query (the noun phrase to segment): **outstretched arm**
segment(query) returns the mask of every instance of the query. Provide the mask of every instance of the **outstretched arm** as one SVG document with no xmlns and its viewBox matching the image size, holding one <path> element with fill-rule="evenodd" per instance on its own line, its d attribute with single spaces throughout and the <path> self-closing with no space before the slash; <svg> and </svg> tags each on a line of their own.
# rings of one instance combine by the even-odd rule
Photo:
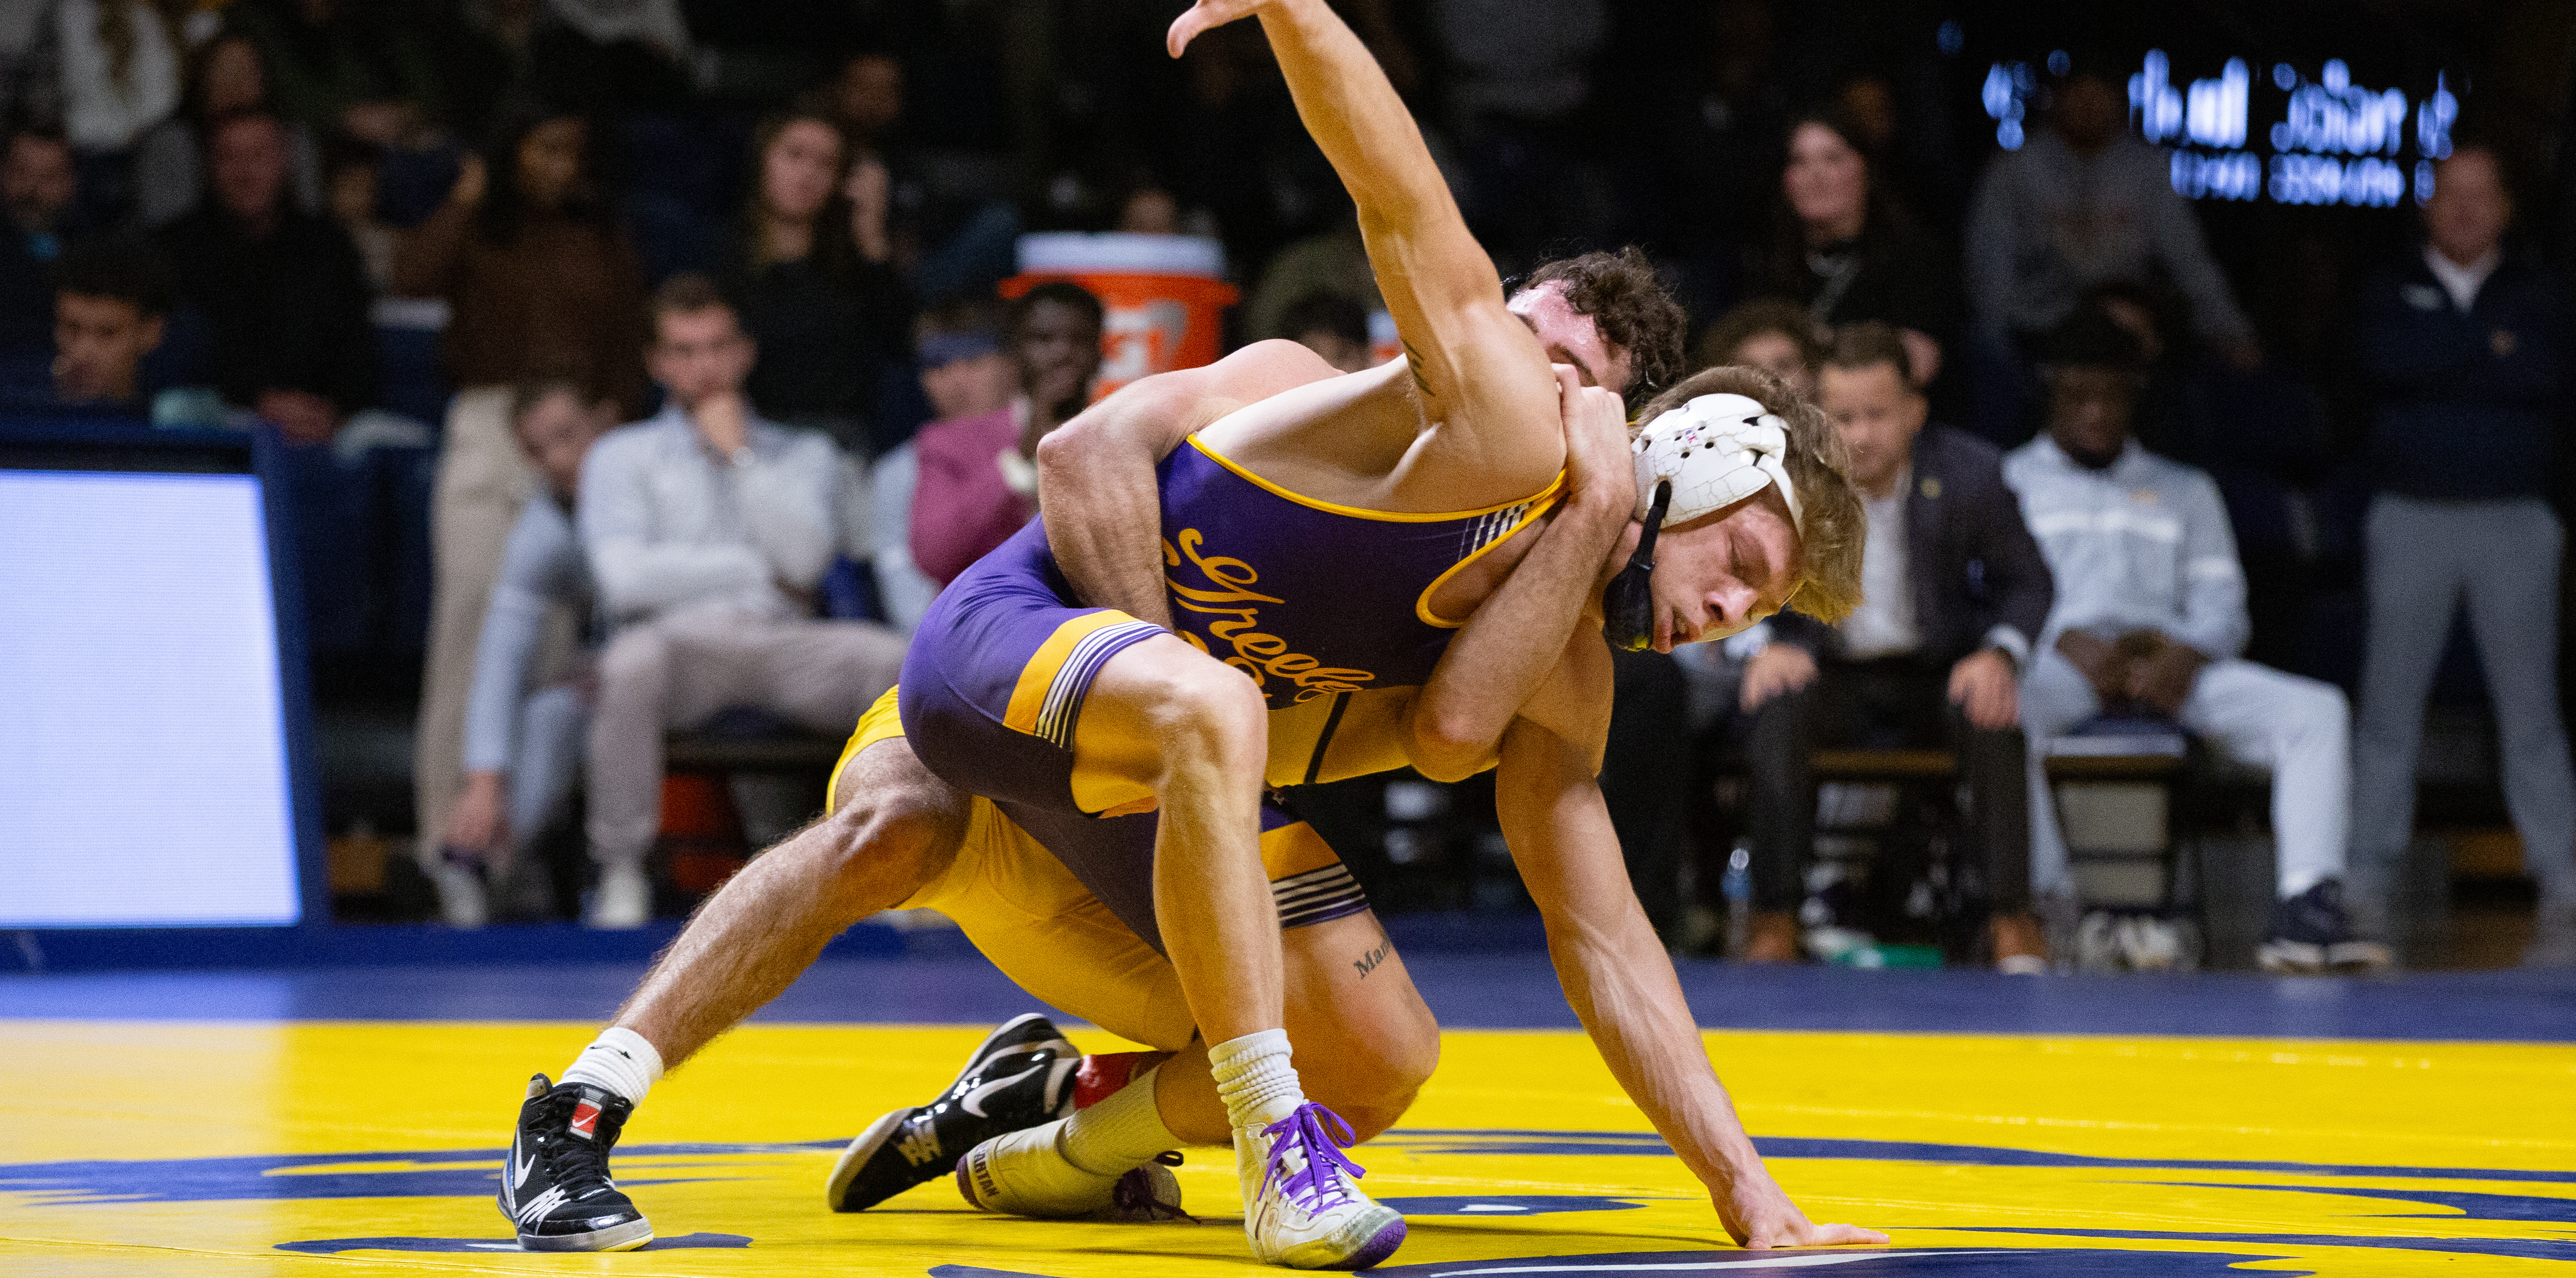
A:
<svg viewBox="0 0 2576 1278">
<path fill-rule="evenodd" d="M 1546 924 L 1550 954 L 1570 1003 L 1625 1092 L 1706 1187 L 1730 1236 L 1751 1248 L 1885 1242 L 1886 1236 L 1850 1225 L 1812 1225 L 1768 1174 L 1716 1076 L 1668 958 L 1634 896 L 1595 776 L 1609 707 L 1610 667 L 1607 647 L 1596 641 L 1569 652 L 1565 666 L 1503 739 L 1497 786 L 1499 815 L 1515 861 Z"/>
<path fill-rule="evenodd" d="M 1154 375 L 1129 384 L 1041 439 L 1038 451 L 1040 505 L 1052 554 L 1080 600 L 1092 606 L 1117 608 L 1136 618 L 1171 628 L 1160 546 L 1160 502 L 1156 470 L 1159 462 L 1192 433 L 1244 405 L 1338 373 L 1314 353 L 1291 341 L 1266 341 L 1245 348 L 1209 366 Z"/>
<path fill-rule="evenodd" d="M 1198 33 L 1257 11 L 1305 125 L 1351 193 L 1379 289 L 1394 319 L 1429 420 L 1455 431 L 1453 461 L 1497 474 L 1554 469 L 1560 444 L 1546 357 L 1525 325 L 1507 311 L 1498 272 L 1465 223 L 1409 112 L 1365 47 L 1323 0 L 1202 0 L 1173 23 L 1168 43 L 1175 57 Z"/>
</svg>

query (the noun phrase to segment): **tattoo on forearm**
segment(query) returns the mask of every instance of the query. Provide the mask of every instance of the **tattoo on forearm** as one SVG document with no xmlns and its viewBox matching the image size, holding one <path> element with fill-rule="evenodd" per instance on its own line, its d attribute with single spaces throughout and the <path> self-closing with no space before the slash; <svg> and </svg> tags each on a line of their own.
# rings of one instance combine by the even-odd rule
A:
<svg viewBox="0 0 2576 1278">
<path fill-rule="evenodd" d="M 1383 943 L 1365 953 L 1361 958 L 1353 961 L 1353 965 L 1364 979 L 1391 954 L 1391 944 Z"/>
</svg>

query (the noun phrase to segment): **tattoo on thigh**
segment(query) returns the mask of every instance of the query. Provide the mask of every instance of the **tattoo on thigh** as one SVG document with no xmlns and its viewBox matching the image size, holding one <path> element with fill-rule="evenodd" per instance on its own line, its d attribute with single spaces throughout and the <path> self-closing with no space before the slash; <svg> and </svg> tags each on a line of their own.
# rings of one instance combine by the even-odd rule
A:
<svg viewBox="0 0 2576 1278">
<path fill-rule="evenodd" d="M 1365 953 L 1361 958 L 1353 961 L 1353 965 L 1364 979 L 1391 954 L 1391 944 L 1382 943 Z"/>
</svg>

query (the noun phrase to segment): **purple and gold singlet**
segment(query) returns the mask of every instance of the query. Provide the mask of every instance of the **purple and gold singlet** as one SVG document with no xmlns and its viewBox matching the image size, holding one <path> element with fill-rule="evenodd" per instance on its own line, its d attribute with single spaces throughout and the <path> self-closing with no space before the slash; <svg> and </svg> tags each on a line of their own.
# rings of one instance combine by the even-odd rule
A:
<svg viewBox="0 0 2576 1278">
<path fill-rule="evenodd" d="M 1164 557 L 1174 619 L 1182 638 L 1253 678 L 1271 709 L 1270 783 L 1275 786 L 1330 780 L 1403 766 L 1399 743 L 1388 734 L 1414 690 L 1426 682 L 1461 622 L 1435 616 L 1428 603 L 1449 576 L 1544 513 L 1553 503 L 1562 481 L 1525 500 L 1480 510 L 1437 514 L 1396 514 L 1341 506 L 1290 492 L 1244 470 L 1193 437 L 1159 467 Z"/>
<path fill-rule="evenodd" d="M 1283 788 L 1405 767 L 1404 716 L 1460 624 L 1433 615 L 1427 601 L 1444 579 L 1550 509 L 1563 480 L 1527 500 L 1472 512 L 1397 515 L 1342 507 L 1289 492 L 1240 470 L 1192 439 L 1159 467 L 1167 582 L 1179 636 L 1253 678 L 1270 706 L 1266 784 Z M 1156 816 L 1099 817 L 1072 792 L 1074 742 L 1092 683 L 1117 653 L 1166 632 L 1121 612 L 1078 603 L 1051 555 L 1042 522 L 1033 521 L 941 591 L 915 633 L 895 697 L 900 729 L 919 761 L 947 783 L 987 800 L 1056 857 L 1132 931 L 1159 949 L 1152 885 Z M 1263 840 L 1283 927 L 1330 921 L 1367 907 L 1357 883 L 1303 823 L 1265 803 Z"/>
</svg>

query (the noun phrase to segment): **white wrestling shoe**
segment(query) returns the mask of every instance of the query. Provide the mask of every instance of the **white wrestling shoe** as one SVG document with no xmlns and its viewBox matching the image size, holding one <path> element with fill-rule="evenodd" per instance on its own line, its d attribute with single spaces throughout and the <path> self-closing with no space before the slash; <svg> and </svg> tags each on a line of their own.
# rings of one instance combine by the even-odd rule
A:
<svg viewBox="0 0 2576 1278">
<path fill-rule="evenodd" d="M 973 1147 L 957 1162 L 955 1176 L 961 1194 L 971 1205 L 986 1211 L 1046 1219 L 1090 1219 L 1136 1223 L 1186 1218 L 1176 1178 L 1161 1161 L 1149 1162 L 1119 1175 L 1100 1175 L 1074 1166 L 1061 1152 L 1057 1141 L 1068 1120 L 1058 1120 L 989 1138 Z"/>
<path fill-rule="evenodd" d="M 1361 1269 L 1383 1262 L 1402 1245 L 1408 1229 L 1401 1214 L 1366 1197 L 1353 1182 L 1365 1172 L 1340 1152 L 1351 1142 L 1352 1130 L 1342 1119 L 1318 1104 L 1307 1101 L 1282 1121 L 1263 1127 L 1238 1127 L 1234 1136 L 1239 1175 L 1244 1190 L 1246 1235 L 1257 1260 L 1298 1269 Z M 1339 1129 L 1338 1137 L 1327 1131 L 1326 1122 Z"/>
</svg>

